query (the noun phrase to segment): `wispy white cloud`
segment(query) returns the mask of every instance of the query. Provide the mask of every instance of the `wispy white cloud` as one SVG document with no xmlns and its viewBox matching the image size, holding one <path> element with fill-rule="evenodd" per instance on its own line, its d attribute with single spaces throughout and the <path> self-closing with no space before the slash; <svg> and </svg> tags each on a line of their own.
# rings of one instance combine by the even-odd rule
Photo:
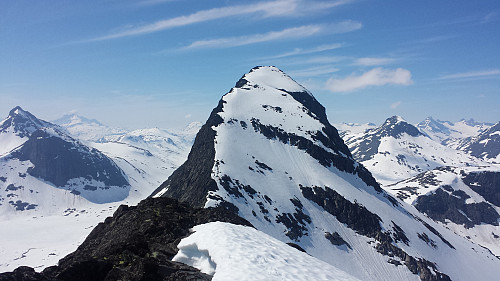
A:
<svg viewBox="0 0 500 281">
<path fill-rule="evenodd" d="M 310 54 L 322 52 L 336 49 L 340 48 L 345 44 L 341 43 L 332 43 L 334 44 L 321 45 L 313 48 L 307 49 L 297 48 L 292 51 L 276 55 L 263 58 L 261 59 L 274 59 L 301 55 Z"/>
<path fill-rule="evenodd" d="M 458 37 L 455 35 L 439 35 L 441 36 L 436 36 L 425 38 L 411 42 L 411 44 L 426 44 L 435 43 L 451 39 Z"/>
<path fill-rule="evenodd" d="M 483 17 L 480 22 L 481 24 L 485 24 L 496 20 L 498 18 L 499 14 L 497 11 L 492 11 Z"/>
<path fill-rule="evenodd" d="M 446 75 L 444 75 L 438 78 L 440 80 L 452 79 L 469 78 L 479 78 L 491 76 L 500 75 L 500 69 L 492 69 L 488 70 L 484 70 L 471 72 L 458 73 Z"/>
<path fill-rule="evenodd" d="M 303 38 L 315 35 L 327 33 L 331 34 L 336 33 L 344 33 L 353 31 L 361 28 L 362 24 L 355 21 L 348 20 L 336 24 L 320 25 L 322 24 L 314 25 L 308 25 L 284 29 L 280 31 L 273 31 L 265 33 L 231 37 L 219 38 L 207 40 L 202 40 L 196 41 L 183 49 L 209 48 L 222 48 L 247 45 L 257 43 L 273 41 L 277 40 Z"/>
<path fill-rule="evenodd" d="M 178 1 L 176 0 L 142 0 L 144 1 L 140 1 L 135 4 L 137 6 L 150 6 L 162 4 L 164 3 Z"/>
<path fill-rule="evenodd" d="M 117 32 L 87 40 L 84 42 L 100 41 L 125 37 L 147 34 L 178 27 L 219 19 L 250 14 L 259 14 L 263 17 L 290 16 L 303 14 L 331 8 L 349 3 L 352 1 L 345 0 L 321 2 L 300 0 L 276 0 L 274 1 L 269 1 L 253 3 L 248 5 L 236 5 L 199 11 L 189 15 L 176 17 L 162 20 L 149 24 L 133 27 Z M 157 2 L 162 0 L 150 0 L 146 2 Z"/>
<path fill-rule="evenodd" d="M 333 92 L 349 92 L 371 86 L 380 86 L 388 84 L 409 85 L 413 83 L 411 76 L 411 72 L 402 68 L 398 68 L 394 70 L 381 68 L 375 68 L 360 75 L 354 75 L 354 74 L 342 79 L 338 79 L 330 78 L 326 83 L 326 88 Z"/>
<path fill-rule="evenodd" d="M 402 103 L 401 101 L 397 101 L 397 102 L 392 103 L 390 106 L 391 109 L 395 109 L 399 107 Z"/>
<path fill-rule="evenodd" d="M 394 63 L 398 60 L 394 58 L 383 58 L 369 57 L 365 57 L 363 58 L 359 58 L 355 60 L 354 65 L 364 66 L 368 66 L 385 65 Z"/>
<path fill-rule="evenodd" d="M 336 68 L 331 66 L 317 66 L 319 67 L 314 67 L 302 69 L 297 71 L 290 71 L 289 74 L 293 77 L 314 77 L 326 74 L 334 73 L 340 70 Z"/>
</svg>

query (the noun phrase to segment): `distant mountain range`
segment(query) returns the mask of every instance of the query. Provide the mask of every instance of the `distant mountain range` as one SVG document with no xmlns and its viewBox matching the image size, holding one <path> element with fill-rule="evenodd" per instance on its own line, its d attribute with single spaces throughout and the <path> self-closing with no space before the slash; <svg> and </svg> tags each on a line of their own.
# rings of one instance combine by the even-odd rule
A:
<svg viewBox="0 0 500 281">
<path fill-rule="evenodd" d="M 416 126 L 397 116 L 390 117 L 382 125 L 342 123 L 332 127 L 323 107 L 310 92 L 276 67 L 255 67 L 241 78 L 231 90 L 222 97 L 205 124 L 195 123 L 178 132 L 156 128 L 127 131 L 108 127 L 95 120 L 73 115 L 56 120 L 59 125 L 44 121 L 16 106 L 0 124 L 0 237 L 13 242 L 0 244 L 0 269 L 11 270 L 24 263 L 42 270 L 64 256 L 57 264 L 38 273 L 27 267 L 19 267 L 13 272 L 0 274 L 0 280 L 227 280 L 271 280 L 312 278 L 322 280 L 495 280 L 500 272 L 499 246 L 500 192 L 500 166 L 498 162 L 499 124 L 480 124 L 471 120 L 454 123 L 428 118 Z M 93 227 L 101 220 L 115 210 L 114 216 Z M 136 206 L 117 206 L 123 203 L 134 204 L 145 198 Z"/>
<path fill-rule="evenodd" d="M 475 157 L 469 155 L 465 152 L 448 147 L 430 138 L 413 125 L 407 122 L 403 118 L 396 116 L 389 118 L 380 126 L 366 131 L 350 138 L 346 143 L 349 147 L 355 159 L 367 167 L 372 173 L 378 181 L 385 185 L 397 182 L 422 172 L 442 166 L 475 166 L 487 164 Z"/>
<path fill-rule="evenodd" d="M 416 126 L 420 131 L 434 140 L 452 148 L 456 148 L 460 145 L 460 141 L 466 138 L 472 137 L 477 135 L 493 125 L 493 123 L 477 122 L 472 118 L 468 120 L 463 119 L 454 123 L 447 121 L 436 120 L 431 117 L 427 117 L 424 121 L 420 122 Z"/>
</svg>

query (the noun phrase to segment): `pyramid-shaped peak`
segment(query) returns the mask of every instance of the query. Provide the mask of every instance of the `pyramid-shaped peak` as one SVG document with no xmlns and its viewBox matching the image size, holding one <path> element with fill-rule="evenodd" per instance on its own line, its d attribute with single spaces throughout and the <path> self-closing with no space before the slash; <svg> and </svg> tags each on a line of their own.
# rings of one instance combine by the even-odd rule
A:
<svg viewBox="0 0 500 281">
<path fill-rule="evenodd" d="M 9 116 L 12 117 L 19 115 L 26 115 L 30 113 L 24 110 L 19 106 L 17 106 L 15 107 L 9 112 Z"/>
<path fill-rule="evenodd" d="M 21 137 L 32 135 L 31 134 L 35 131 L 43 127 L 50 126 L 48 122 L 39 119 L 27 111 L 23 110 L 20 106 L 16 106 L 9 112 L 9 116 L 0 123 L 0 131 L 5 131 L 12 127 L 14 132 Z"/>
<path fill-rule="evenodd" d="M 387 119 L 386 118 L 385 124 L 393 124 L 404 123 L 408 123 L 405 119 L 400 116 L 396 115 L 395 115 L 391 117 Z"/>
<path fill-rule="evenodd" d="M 295 81 L 289 76 L 284 72 L 278 68 L 274 66 L 258 66 L 251 69 L 249 73 L 246 74 L 240 79 L 236 85 L 236 88 L 240 88 L 257 87 L 267 88 L 267 87 L 286 91 L 287 92 L 305 92 L 311 95 L 310 92 L 301 85 Z"/>
<path fill-rule="evenodd" d="M 383 131 L 383 135 L 392 136 L 397 138 L 404 133 L 414 137 L 422 134 L 416 127 L 409 123 L 403 118 L 400 116 L 395 115 L 387 119 L 384 123 L 379 129 Z"/>
</svg>

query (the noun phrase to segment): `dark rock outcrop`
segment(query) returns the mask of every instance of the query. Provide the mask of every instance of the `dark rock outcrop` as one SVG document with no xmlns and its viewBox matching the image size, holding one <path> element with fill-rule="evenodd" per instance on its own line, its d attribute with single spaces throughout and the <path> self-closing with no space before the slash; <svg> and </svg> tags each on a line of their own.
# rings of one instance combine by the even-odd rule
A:
<svg viewBox="0 0 500 281">
<path fill-rule="evenodd" d="M 491 205 L 485 202 L 475 203 L 466 203 L 466 200 L 471 197 L 461 190 L 454 191 L 450 194 L 439 187 L 431 194 L 419 196 L 415 202 L 415 207 L 421 212 L 426 214 L 433 219 L 445 223 L 446 219 L 458 224 L 462 224 L 468 228 L 484 223 L 494 225 L 498 225 L 498 220 L 500 216 Z"/>
<path fill-rule="evenodd" d="M 221 99 L 217 107 L 213 109 L 207 122 L 201 128 L 196 137 L 192 148 L 189 154 L 186 162 L 173 172 L 171 176 L 151 194 L 154 195 L 166 188 L 169 190 L 161 196 L 178 199 L 182 202 L 188 202 L 194 207 L 200 208 L 204 206 L 208 191 L 215 191 L 218 189 L 217 184 L 211 177 L 212 169 L 214 165 L 215 153 L 214 141 L 216 132 L 211 128 L 220 124 L 224 121 L 218 114 L 222 109 L 224 101 Z"/>
<path fill-rule="evenodd" d="M 69 141 L 62 138 L 50 135 L 44 130 L 37 130 L 30 136 L 29 140 L 25 142 L 21 148 L 12 153 L 12 156 L 23 161 L 29 160 L 35 166 L 27 170 L 29 174 L 52 183 L 59 187 L 65 186 L 70 179 L 82 177 L 103 182 L 107 186 L 128 186 L 128 182 L 120 168 L 114 162 L 99 151 L 81 144 L 75 140 Z"/>
<path fill-rule="evenodd" d="M 476 172 L 470 173 L 463 175 L 462 180 L 473 190 L 482 196 L 486 200 L 492 204 L 496 206 L 500 207 L 500 172 L 495 172 L 485 171 L 483 172 Z"/>
<path fill-rule="evenodd" d="M 438 280 L 451 280 L 449 276 L 439 271 L 433 263 L 425 259 L 413 257 L 397 246 L 393 244 L 398 241 L 408 244 L 408 239 L 405 235 L 403 230 L 393 222 L 393 226 L 394 234 L 389 231 L 383 232 L 380 224 L 381 220 L 379 216 L 370 212 L 363 206 L 351 202 L 343 197 L 335 191 L 327 187 L 323 188 L 319 187 L 307 187 L 301 186 L 300 188 L 304 196 L 308 199 L 316 203 L 326 211 L 335 216 L 338 220 L 357 232 L 358 233 L 373 238 L 378 242 L 376 246 L 377 251 L 382 254 L 391 257 L 398 257 L 412 273 L 419 275 L 420 279 L 425 281 Z M 336 238 L 331 235 L 330 238 Z"/>
<path fill-rule="evenodd" d="M 194 209 L 187 205 L 176 200 L 167 198 L 149 198 L 132 207 L 123 205 L 118 208 L 113 217 L 109 217 L 95 228 L 77 250 L 60 260 L 58 266 L 50 267 L 38 274 L 28 267 L 20 267 L 14 271 L 0 274 L 0 281 L 26 281 L 30 280 L 73 281 L 150 280 L 210 280 L 211 276 L 202 273 L 194 268 L 171 260 L 178 250 L 177 245 L 183 237 L 189 236 L 191 228 L 197 225 L 214 221 L 223 221 L 236 224 L 251 226 L 247 221 L 222 208 Z"/>
</svg>

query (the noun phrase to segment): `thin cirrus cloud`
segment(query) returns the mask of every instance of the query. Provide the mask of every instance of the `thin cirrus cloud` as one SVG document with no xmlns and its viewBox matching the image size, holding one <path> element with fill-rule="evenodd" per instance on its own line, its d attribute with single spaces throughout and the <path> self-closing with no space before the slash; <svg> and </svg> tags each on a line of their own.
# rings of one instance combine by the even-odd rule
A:
<svg viewBox="0 0 500 281">
<path fill-rule="evenodd" d="M 354 75 L 354 74 L 342 79 L 338 79 L 330 78 L 326 83 L 326 88 L 333 92 L 350 92 L 370 86 L 381 86 L 389 84 L 402 85 L 409 85 L 413 83 L 411 76 L 411 72 L 402 68 L 398 68 L 394 70 L 381 68 L 379 67 L 368 71 L 360 75 Z"/>
<path fill-rule="evenodd" d="M 318 67 L 314 67 L 303 69 L 299 71 L 291 71 L 290 74 L 293 77 L 316 77 L 321 75 L 333 73 L 339 71 L 339 69 L 329 66 L 320 66 Z"/>
<path fill-rule="evenodd" d="M 463 78 L 480 78 L 498 75 L 500 75 L 500 69 L 489 69 L 491 70 L 486 70 L 470 72 L 458 73 L 446 75 L 444 75 L 438 78 L 438 80 L 458 79 Z"/>
<path fill-rule="evenodd" d="M 355 60 L 354 65 L 363 66 L 369 66 L 384 65 L 391 64 L 397 61 L 396 59 L 392 58 L 384 58 L 370 57 L 366 57 L 364 58 L 359 58 Z"/>
<path fill-rule="evenodd" d="M 316 47 L 307 49 L 297 48 L 292 51 L 272 56 L 261 58 L 264 59 L 276 59 L 288 57 L 292 56 L 296 56 L 310 54 L 322 52 L 337 49 L 342 47 L 345 45 L 342 43 L 333 43 L 331 44 L 321 45 Z"/>
<path fill-rule="evenodd" d="M 107 35 L 87 40 L 85 42 L 101 41 L 106 40 L 152 33 L 174 28 L 213 20 L 249 14 L 256 14 L 261 13 L 261 17 L 291 16 L 305 13 L 309 13 L 331 8 L 346 4 L 352 2 L 349 0 L 345 0 L 321 2 L 301 0 L 277 0 L 269 2 L 260 2 L 247 5 L 240 5 L 230 6 L 199 11 L 185 16 L 181 16 L 163 20 L 157 21 L 153 23 L 131 28 Z"/>
<path fill-rule="evenodd" d="M 391 109 L 395 109 L 399 107 L 402 103 L 401 101 L 397 101 L 397 102 L 392 103 L 390 106 Z"/>
<path fill-rule="evenodd" d="M 326 33 L 332 34 L 339 33 L 344 33 L 354 31 L 360 29 L 363 25 L 359 22 L 347 20 L 333 24 L 324 24 L 308 25 L 283 29 L 280 31 L 273 31 L 265 33 L 240 36 L 219 38 L 206 40 L 195 41 L 183 49 L 215 48 L 223 48 L 247 45 L 278 40 L 303 38 Z"/>
</svg>

